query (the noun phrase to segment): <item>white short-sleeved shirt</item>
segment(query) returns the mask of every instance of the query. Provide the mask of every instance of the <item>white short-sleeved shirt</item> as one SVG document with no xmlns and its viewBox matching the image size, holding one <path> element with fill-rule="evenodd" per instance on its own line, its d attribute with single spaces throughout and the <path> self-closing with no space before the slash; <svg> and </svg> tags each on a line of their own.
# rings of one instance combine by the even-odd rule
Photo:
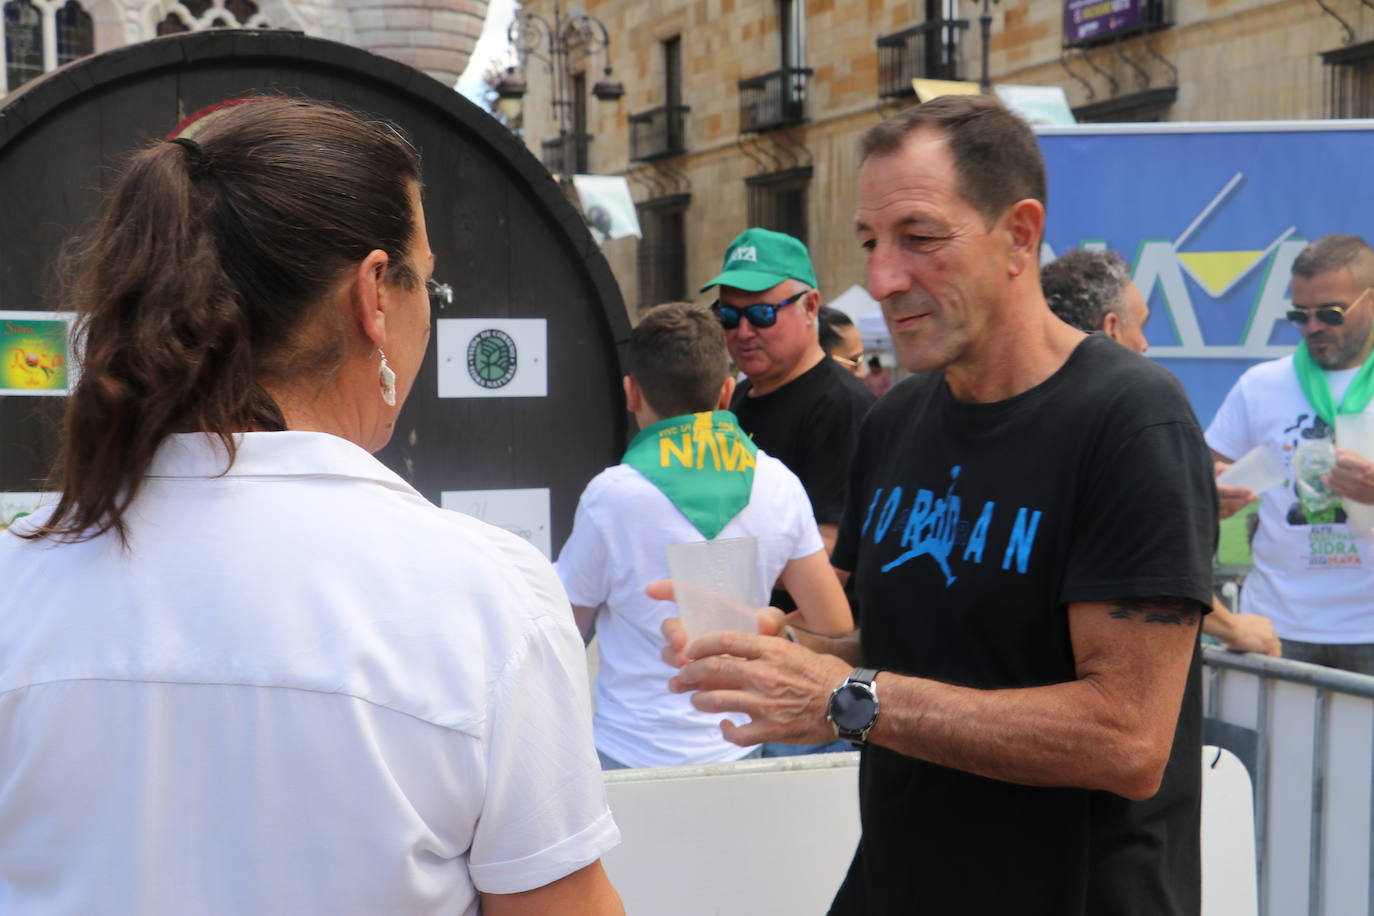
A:
<svg viewBox="0 0 1374 916">
<path fill-rule="evenodd" d="M 618 841 L 590 737 L 584 656 L 562 588 L 549 564 L 531 546 L 499 529 L 434 506 L 358 446 L 320 432 L 247 433 L 229 472 L 218 442 L 202 435 L 175 436 L 162 447 L 130 512 L 131 538 L 126 552 L 113 534 L 65 546 L 0 535 L 0 890 L 0 911 L 9 914 L 256 914 L 477 914 L 477 892 L 511 893 L 543 886 L 597 860 Z"/>
<path fill-rule="evenodd" d="M 670 544 L 704 540 L 700 533 L 655 485 L 628 464 L 606 469 L 589 483 L 580 499 L 572 532 L 555 565 L 573 604 L 597 609 L 596 630 L 600 651 L 600 666 L 596 680 L 594 724 L 596 748 L 628 766 L 643 767 L 736 760 L 751 750 L 727 742 L 720 734 L 720 715 L 695 710 L 688 695 L 668 693 L 667 682 L 677 671 L 662 660 L 662 622 L 678 613 L 672 603 L 652 600 L 643 593 L 648 582 L 669 577 L 665 548 Z M 824 549 L 811 507 L 800 481 L 782 463 L 759 450 L 750 503 L 719 533 L 718 538 L 758 537 L 757 605 L 764 606 L 786 563 Z"/>
<path fill-rule="evenodd" d="M 1206 432 L 1207 444 L 1215 451 L 1235 461 L 1260 444 L 1272 449 L 1290 469 L 1289 481 L 1262 494 L 1259 509 L 1259 524 L 1252 546 L 1254 570 L 1247 578 L 1242 593 L 1242 611 L 1269 616 L 1282 638 L 1318 643 L 1345 644 L 1374 642 L 1374 541 L 1353 535 L 1346 523 L 1313 523 L 1307 519 L 1295 492 L 1290 459 L 1298 445 L 1315 438 L 1330 438 L 1333 432 L 1316 414 L 1300 388 L 1291 356 L 1257 365 L 1246 371 L 1228 395 Z M 1329 371 L 1325 373 L 1337 404 L 1358 370 Z"/>
</svg>

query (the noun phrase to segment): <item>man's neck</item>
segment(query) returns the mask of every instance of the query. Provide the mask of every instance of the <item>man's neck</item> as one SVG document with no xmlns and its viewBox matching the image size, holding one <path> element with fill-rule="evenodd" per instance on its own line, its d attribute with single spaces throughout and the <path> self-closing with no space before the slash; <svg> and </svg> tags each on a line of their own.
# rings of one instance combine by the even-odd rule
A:
<svg viewBox="0 0 1374 916">
<path fill-rule="evenodd" d="M 660 422 L 665 418 L 659 416 L 652 410 L 646 407 L 640 409 L 632 412 L 638 426 L 641 431 Z"/>
<path fill-rule="evenodd" d="M 816 366 L 826 355 L 817 342 L 805 352 L 801 359 L 785 374 L 776 378 L 762 379 L 749 378 L 751 383 L 748 397 L 755 397 L 770 394 L 780 389 Z"/>
<path fill-rule="evenodd" d="M 974 403 L 992 403 L 1009 399 L 1042 383 L 1061 368 L 1086 335 L 1053 317 L 1037 292 L 1007 311 L 1004 317 L 992 317 L 980 339 L 974 343 L 958 362 L 943 369 L 951 393 L 959 400 Z"/>
</svg>

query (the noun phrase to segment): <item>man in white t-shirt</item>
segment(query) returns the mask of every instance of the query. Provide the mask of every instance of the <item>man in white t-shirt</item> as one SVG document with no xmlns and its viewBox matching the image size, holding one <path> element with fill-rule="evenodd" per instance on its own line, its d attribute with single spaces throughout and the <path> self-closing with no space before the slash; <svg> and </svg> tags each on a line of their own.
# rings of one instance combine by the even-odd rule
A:
<svg viewBox="0 0 1374 916">
<path fill-rule="evenodd" d="M 1364 240 L 1352 235 L 1330 235 L 1314 241 L 1293 264 L 1291 320 L 1300 326 L 1304 340 L 1294 355 L 1254 366 L 1237 381 L 1205 434 L 1216 460 L 1228 465 L 1259 446 L 1274 450 L 1289 468 L 1289 481 L 1260 495 L 1259 524 L 1253 542 L 1254 567 L 1242 593 L 1243 609 L 1270 617 L 1283 641 L 1283 656 L 1374 675 L 1374 539 L 1348 524 L 1345 502 L 1374 507 L 1374 463 L 1349 448 L 1333 448 L 1333 435 L 1342 414 L 1370 414 L 1374 383 L 1374 252 Z M 1257 495 L 1247 490 L 1218 486 L 1223 516 L 1233 514 Z"/>
<path fill-rule="evenodd" d="M 584 635 L 595 621 L 601 656 L 595 691 L 594 735 L 602 766 L 607 769 L 731 761 L 759 753 L 723 739 L 719 716 L 694 709 L 688 696 L 668 693 L 667 683 L 677 670 L 662 660 L 662 622 L 678 615 L 674 603 L 649 599 L 644 590 L 651 581 L 668 578 L 666 548 L 669 544 L 724 538 L 758 538 L 757 607 L 766 606 L 770 589 L 780 580 L 799 602 L 792 619 L 808 630 L 838 635 L 852 629 L 850 610 L 827 558 L 807 496 L 798 478 L 744 435 L 727 407 L 734 389 L 722 328 L 711 312 L 682 302 L 652 309 L 633 330 L 628 349 L 627 404 L 641 428 L 620 463 L 592 479 L 579 501 L 573 530 L 556 563 Z"/>
</svg>

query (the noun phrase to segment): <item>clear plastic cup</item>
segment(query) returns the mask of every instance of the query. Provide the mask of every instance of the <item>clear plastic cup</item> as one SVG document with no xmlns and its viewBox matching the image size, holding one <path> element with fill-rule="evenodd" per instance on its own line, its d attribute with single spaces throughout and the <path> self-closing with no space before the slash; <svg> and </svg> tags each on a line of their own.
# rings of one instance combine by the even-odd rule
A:
<svg viewBox="0 0 1374 916">
<path fill-rule="evenodd" d="M 1374 414 L 1360 413 L 1358 414 L 1338 414 L 1335 419 L 1335 440 L 1338 449 L 1354 451 L 1366 459 L 1374 462 Z"/>
<path fill-rule="evenodd" d="M 1335 419 L 1336 448 L 1355 452 L 1365 459 L 1374 461 L 1374 415 L 1366 413 L 1354 414 L 1338 414 Z M 1352 534 L 1367 539 L 1374 539 L 1374 506 L 1343 497 L 1341 501 L 1347 516 L 1347 524 Z"/>
<path fill-rule="evenodd" d="M 1284 483 L 1287 478 L 1287 468 L 1284 462 L 1271 447 L 1262 444 L 1252 449 L 1223 472 L 1217 479 L 1217 484 L 1248 489 L 1257 494 Z"/>
<path fill-rule="evenodd" d="M 749 633 L 757 632 L 755 616 L 759 603 L 758 545 L 755 536 L 673 544 L 665 548 L 680 617 L 690 639 L 714 632 L 728 630 Z"/>
</svg>

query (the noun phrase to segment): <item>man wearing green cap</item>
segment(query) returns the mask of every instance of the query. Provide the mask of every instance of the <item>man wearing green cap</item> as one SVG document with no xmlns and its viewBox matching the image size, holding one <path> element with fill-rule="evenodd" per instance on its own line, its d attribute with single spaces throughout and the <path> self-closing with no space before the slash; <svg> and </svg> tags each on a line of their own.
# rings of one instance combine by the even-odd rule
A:
<svg viewBox="0 0 1374 916">
<path fill-rule="evenodd" d="M 720 274 L 701 287 L 701 293 L 718 286 L 718 299 L 712 308 L 724 328 L 730 356 L 746 378 L 739 385 L 730 405 L 742 428 L 765 451 L 782 461 L 803 483 L 828 551 L 832 546 L 844 504 L 848 463 L 862 418 L 875 399 L 865 385 L 827 356 L 820 345 L 817 316 L 822 302 L 807 247 L 790 235 L 753 227 L 740 234 L 728 247 Z"/>
<path fill-rule="evenodd" d="M 1364 240 L 1352 235 L 1330 235 L 1312 242 L 1293 263 L 1291 320 L 1300 328 L 1304 340 L 1293 355 L 1251 367 L 1234 386 L 1207 430 L 1206 439 L 1216 458 L 1228 465 L 1259 446 L 1269 449 L 1290 467 L 1288 485 L 1263 492 L 1253 547 L 1254 566 L 1242 592 L 1243 610 L 1272 618 L 1286 657 L 1374 675 L 1374 526 L 1374 479 L 1373 454 L 1360 455 L 1357 428 L 1363 424 L 1374 441 L 1374 252 Z M 1231 514 L 1258 495 L 1235 487 L 1219 487 L 1223 514 Z"/>
</svg>

